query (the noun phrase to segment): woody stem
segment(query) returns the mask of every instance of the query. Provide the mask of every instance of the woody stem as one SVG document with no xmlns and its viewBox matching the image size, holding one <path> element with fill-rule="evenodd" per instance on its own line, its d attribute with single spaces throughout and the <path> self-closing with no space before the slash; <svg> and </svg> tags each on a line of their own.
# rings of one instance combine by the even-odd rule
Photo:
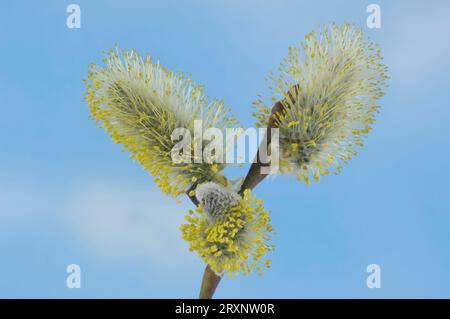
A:
<svg viewBox="0 0 450 319">
<path fill-rule="evenodd" d="M 251 190 L 257 186 L 268 174 L 261 174 L 261 168 L 266 165 L 261 160 L 260 150 L 263 145 L 267 148 L 271 141 L 271 133 L 270 129 L 276 127 L 275 114 L 282 111 L 284 108 L 281 102 L 277 102 L 272 109 L 271 115 L 269 118 L 268 129 L 266 134 L 258 149 L 255 161 L 252 164 L 244 180 L 238 193 L 242 196 L 247 188 Z M 199 299 L 211 299 L 213 296 L 215 291 L 221 280 L 222 276 L 218 275 L 211 269 L 210 265 L 207 265 L 204 271 L 199 297 Z M 199 202 L 195 196 L 190 196 L 189 193 L 197 187 L 198 183 L 196 181 L 187 191 L 187 193 L 192 202 L 198 207 Z"/>
</svg>

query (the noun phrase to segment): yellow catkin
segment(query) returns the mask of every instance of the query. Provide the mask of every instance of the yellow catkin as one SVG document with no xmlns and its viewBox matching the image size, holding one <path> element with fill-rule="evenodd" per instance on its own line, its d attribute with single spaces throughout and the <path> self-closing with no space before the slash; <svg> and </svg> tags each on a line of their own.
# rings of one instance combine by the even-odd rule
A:
<svg viewBox="0 0 450 319">
<path fill-rule="evenodd" d="M 192 132 L 194 120 L 202 120 L 204 128 L 213 127 L 223 128 L 237 124 L 236 120 L 228 114 L 228 110 L 221 101 L 209 102 L 203 92 L 203 87 L 182 74 L 173 73 L 152 60 L 149 56 L 142 58 L 135 50 L 122 52 L 110 50 L 104 61 L 104 66 L 90 65 L 86 85 L 86 99 L 93 120 L 110 135 L 113 141 L 124 146 L 131 154 L 131 158 L 137 161 L 153 176 L 156 183 L 163 192 L 175 197 L 185 193 L 189 184 L 198 180 L 215 180 L 223 169 L 225 164 L 215 163 L 175 163 L 172 159 L 171 152 L 176 142 L 172 140 L 171 135 L 175 128 L 185 128 Z"/>
<path fill-rule="evenodd" d="M 227 272 L 231 276 L 235 275 L 240 272 L 246 275 L 255 270 L 259 271 L 264 267 L 269 267 L 270 260 L 265 259 L 265 255 L 274 248 L 269 242 L 273 228 L 269 223 L 270 219 L 269 214 L 265 209 L 261 200 L 256 200 L 255 196 L 248 190 L 246 190 L 240 203 L 232 208 L 222 218 L 211 223 L 208 222 L 200 206 L 194 215 L 190 214 L 186 217 L 188 224 L 181 225 L 182 238 L 188 241 L 191 251 L 196 251 L 201 258 L 217 273 Z"/>
<path fill-rule="evenodd" d="M 276 114 L 280 140 L 280 157 L 279 166 L 282 173 L 291 173 L 297 176 L 299 180 L 309 184 L 312 178 L 318 182 L 321 175 L 327 174 L 331 171 L 337 173 L 341 171 L 342 165 L 349 161 L 356 152 L 352 149 L 356 146 L 361 147 L 375 120 L 379 107 L 377 102 L 382 96 L 388 78 L 387 67 L 383 64 L 380 50 L 364 36 L 363 30 L 353 25 L 346 23 L 342 25 L 329 24 L 317 32 L 311 32 L 305 36 L 305 41 L 298 46 L 289 48 L 287 57 L 283 60 L 278 69 L 280 75 L 270 74 L 269 79 L 272 95 L 269 106 L 259 98 L 254 104 L 256 111 L 257 127 L 267 127 L 269 116 L 274 102 L 281 101 L 284 110 Z"/>
</svg>

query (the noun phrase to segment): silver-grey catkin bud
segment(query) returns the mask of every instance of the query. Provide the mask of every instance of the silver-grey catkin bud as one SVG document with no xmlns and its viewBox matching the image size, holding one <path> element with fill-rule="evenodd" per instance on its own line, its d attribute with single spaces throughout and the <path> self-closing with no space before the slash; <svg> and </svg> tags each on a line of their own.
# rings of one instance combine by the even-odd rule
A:
<svg viewBox="0 0 450 319">
<path fill-rule="evenodd" d="M 201 204 L 206 217 L 209 222 L 213 222 L 225 216 L 230 210 L 234 206 L 238 204 L 241 199 L 239 195 L 234 191 L 227 188 L 219 184 L 212 182 L 207 182 L 197 186 L 195 193 L 197 198 Z"/>
</svg>

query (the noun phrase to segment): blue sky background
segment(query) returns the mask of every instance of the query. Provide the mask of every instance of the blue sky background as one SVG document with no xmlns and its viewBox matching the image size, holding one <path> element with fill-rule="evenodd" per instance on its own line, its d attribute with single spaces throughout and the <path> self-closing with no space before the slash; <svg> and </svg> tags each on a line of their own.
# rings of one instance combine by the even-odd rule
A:
<svg viewBox="0 0 450 319">
<path fill-rule="evenodd" d="M 450 297 L 450 201 L 448 181 L 450 94 L 450 5 L 448 1 L 376 1 L 382 9 L 382 29 L 365 28 L 367 1 L 206 1 L 77 1 L 82 11 L 82 29 L 67 29 L 66 22 L 68 1 L 10 1 L 3 3 L 0 18 L 0 297 L 153 297 L 196 298 L 204 266 L 180 238 L 179 226 L 190 203 L 177 204 L 160 193 L 149 176 L 89 120 L 82 82 L 89 64 L 101 62 L 102 52 L 117 44 L 124 48 L 136 48 L 142 53 L 150 53 L 171 69 L 184 71 L 205 85 L 210 96 L 224 99 L 243 124 L 252 126 L 251 103 L 259 94 L 267 92 L 264 76 L 277 67 L 290 45 L 295 45 L 311 30 L 330 21 L 350 21 L 364 27 L 371 38 L 380 43 L 391 78 L 378 120 L 364 148 L 340 175 L 327 177 L 309 187 L 285 176 L 264 182 L 255 190 L 271 211 L 276 233 L 272 268 L 261 278 L 256 275 L 223 280 L 215 297 L 326 297 Z M 78 263 L 82 270 L 82 289 L 66 289 L 66 265 Z M 380 289 L 367 289 L 366 284 L 366 266 L 372 263 L 380 264 L 382 273 Z"/>
</svg>

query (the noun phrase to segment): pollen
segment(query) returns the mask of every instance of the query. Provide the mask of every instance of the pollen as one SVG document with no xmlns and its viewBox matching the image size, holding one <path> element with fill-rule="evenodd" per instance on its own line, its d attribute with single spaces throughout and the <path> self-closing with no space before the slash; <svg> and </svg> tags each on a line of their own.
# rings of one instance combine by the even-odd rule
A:
<svg viewBox="0 0 450 319">
<path fill-rule="evenodd" d="M 186 219 L 189 223 L 181 225 L 182 238 L 189 242 L 190 250 L 197 252 L 200 257 L 218 274 L 225 272 L 231 277 L 241 272 L 246 275 L 253 271 L 259 271 L 270 266 L 270 261 L 266 257 L 267 253 L 275 249 L 269 242 L 273 229 L 270 223 L 269 213 L 265 209 L 261 200 L 257 200 L 250 190 L 246 190 L 242 198 L 239 202 L 222 213 L 214 219 L 207 218 L 207 212 L 200 205 L 195 214 L 188 215 Z"/>
<path fill-rule="evenodd" d="M 284 173 L 296 175 L 300 181 L 310 184 L 312 178 L 317 181 L 331 171 L 337 173 L 341 171 L 343 165 L 356 155 L 355 146 L 362 146 L 375 120 L 379 107 L 377 102 L 382 96 L 388 78 L 387 68 L 382 62 L 381 53 L 377 46 L 366 38 L 362 29 L 350 24 L 337 25 L 332 23 L 318 31 L 309 33 L 298 47 L 289 47 L 288 54 L 279 67 L 279 75 L 271 74 L 268 79 L 271 90 L 271 102 L 281 101 L 284 109 L 275 116 L 279 130 L 280 146 L 280 171 Z M 267 126 L 271 108 L 260 98 L 254 104 L 256 110 L 254 114 L 258 121 L 257 126 Z"/>
<path fill-rule="evenodd" d="M 172 132 L 177 128 L 193 129 L 194 119 L 202 120 L 205 129 L 212 127 L 222 128 L 237 125 L 237 121 L 229 114 L 229 110 L 222 101 L 215 100 L 211 101 L 204 95 L 203 87 L 184 75 L 169 71 L 158 62 L 154 62 L 150 56 L 142 57 L 134 50 L 121 52 L 117 49 L 109 51 L 104 60 L 103 66 L 91 65 L 85 82 L 87 91 L 85 98 L 94 121 L 109 134 L 114 142 L 122 145 L 130 154 L 131 158 L 137 161 L 153 176 L 156 183 L 163 192 L 175 197 L 185 193 L 189 184 L 195 182 L 199 179 L 214 181 L 224 168 L 224 163 L 187 163 L 175 164 L 172 159 L 171 152 L 176 142 L 172 140 Z M 194 145 L 189 145 L 192 150 Z"/>
</svg>

